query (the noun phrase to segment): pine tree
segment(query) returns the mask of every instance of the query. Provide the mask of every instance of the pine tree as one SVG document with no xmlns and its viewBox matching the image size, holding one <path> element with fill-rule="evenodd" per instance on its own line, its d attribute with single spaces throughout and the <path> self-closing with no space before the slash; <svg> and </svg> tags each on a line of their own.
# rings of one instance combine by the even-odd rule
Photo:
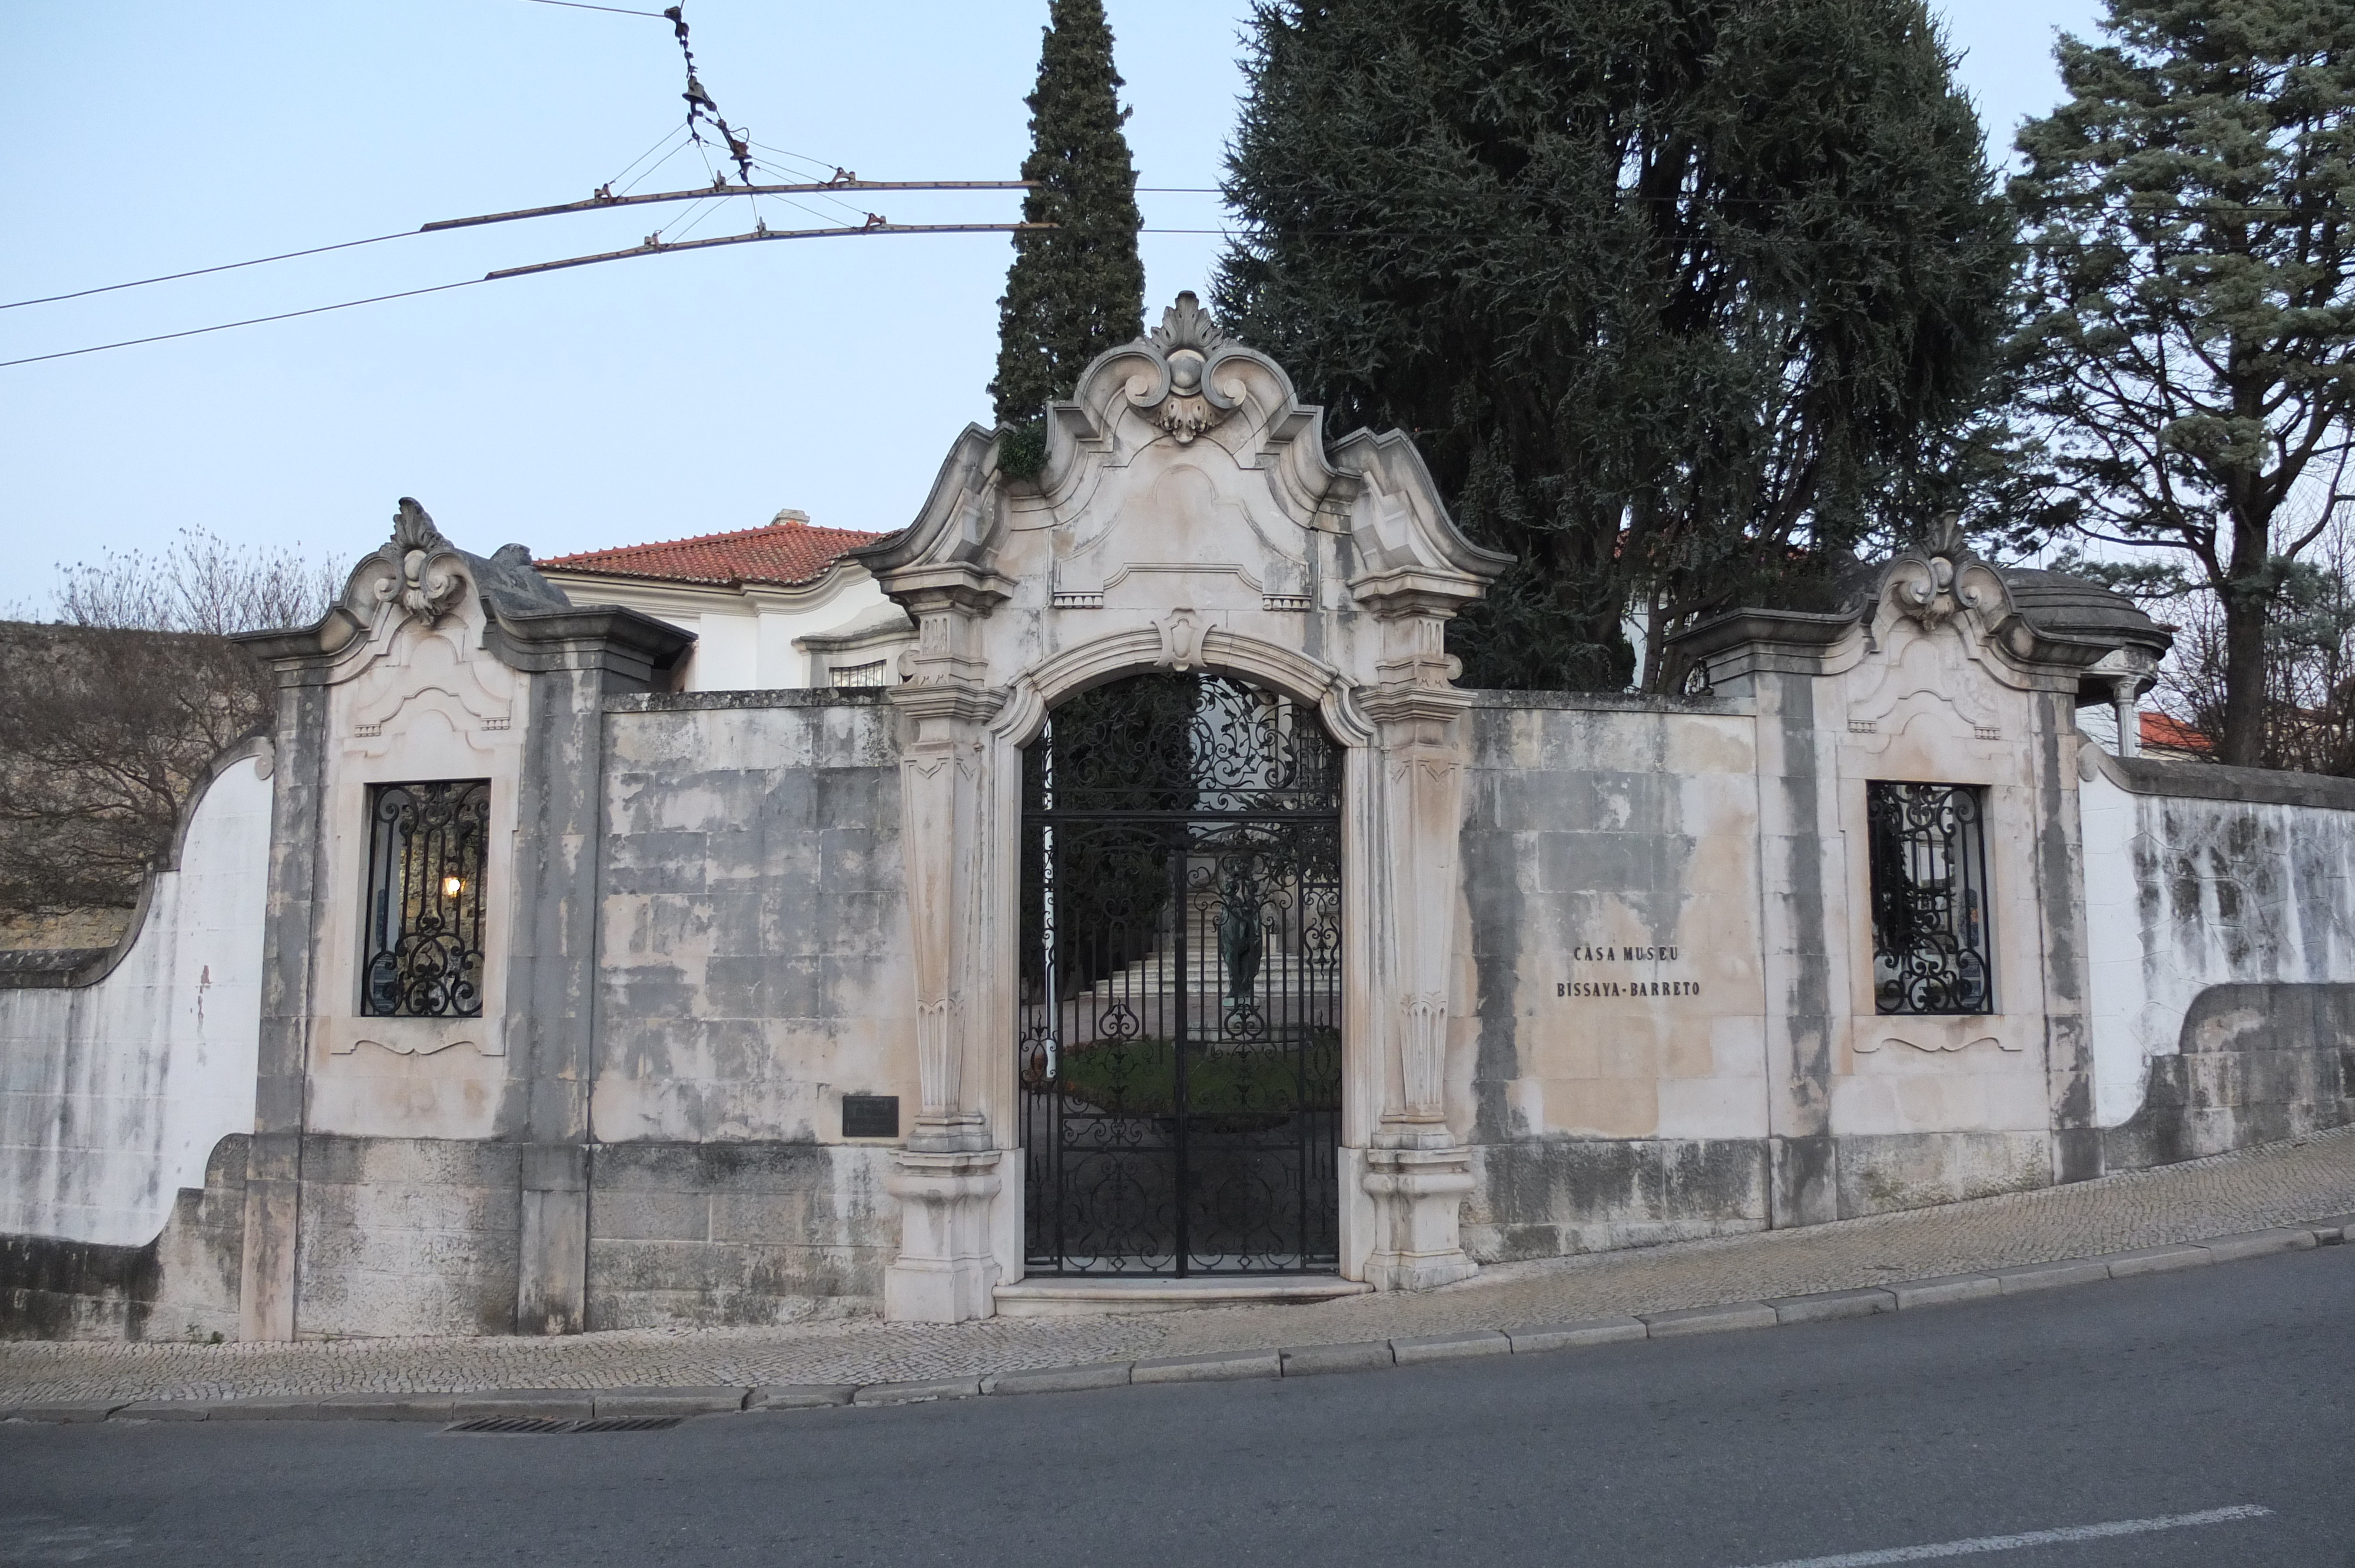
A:
<svg viewBox="0 0 2355 1568">
<path fill-rule="evenodd" d="M 1081 372 L 1096 355 L 1138 335 L 1144 309 L 1144 273 L 1136 240 L 1141 220 L 1135 198 L 1135 174 L 1122 127 L 1128 114 L 1118 103 L 1113 36 L 1100 0 L 1051 0 L 1035 90 L 1026 100 L 1032 113 L 1033 149 L 1022 166 L 1022 178 L 1038 183 L 1024 201 L 1024 220 L 1056 224 L 1055 229 L 1019 234 L 1000 308 L 1000 347 L 996 378 L 990 388 L 1000 425 L 1020 427 L 1039 418 L 1047 402 L 1071 395 Z"/>
<path fill-rule="evenodd" d="M 1244 116 L 1230 156 L 1227 195 L 1243 222 L 1212 291 L 1225 324 L 1284 363 L 1337 433 L 1358 424 L 1410 429 L 1466 532 L 1521 563 L 1451 634 L 1473 683 L 1513 686 L 1618 686 L 1630 675 L 1621 619 L 1631 604 L 1649 611 L 1654 687 L 1679 683 L 1657 659 L 1663 630 L 1699 610 L 1764 594 L 1789 605 L 1828 587 L 1842 554 L 1885 518 L 1884 495 L 1913 493 L 1973 403 L 2002 328 L 2011 228 L 1943 44 L 1920 0 L 1269 0 L 1255 9 Z"/>
<path fill-rule="evenodd" d="M 2222 761 L 2247 767 L 2279 762 L 2267 738 L 2269 629 L 2289 609 L 2298 563 L 2355 491 L 2355 11 L 2347 0 L 2109 0 L 2101 46 L 2064 36 L 2057 51 L 2070 101 L 2019 133 L 2030 166 L 2010 192 L 2033 228 L 2025 327 L 2014 343 L 2025 407 L 2048 439 L 2058 486 L 2087 538 L 2169 549 L 2215 602 L 2222 623 Z"/>
</svg>

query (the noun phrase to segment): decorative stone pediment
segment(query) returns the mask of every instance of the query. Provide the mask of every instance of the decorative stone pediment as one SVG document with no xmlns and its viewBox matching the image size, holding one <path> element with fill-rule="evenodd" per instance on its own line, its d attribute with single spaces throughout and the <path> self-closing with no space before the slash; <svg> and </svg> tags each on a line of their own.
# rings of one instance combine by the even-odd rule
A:
<svg viewBox="0 0 2355 1568">
<path fill-rule="evenodd" d="M 397 620 L 412 619 L 431 630 L 459 604 L 471 586 L 498 612 L 517 616 L 570 608 L 567 596 L 533 568 L 529 552 L 521 545 L 508 545 L 486 558 L 462 550 L 442 534 L 426 510 L 411 497 L 399 501 L 391 538 L 353 569 L 338 604 L 380 640 Z"/>
<path fill-rule="evenodd" d="M 1995 567 L 1971 551 L 1953 514 L 1940 516 L 1919 543 L 1887 564 L 1864 620 L 1868 649 L 1894 658 L 1903 652 L 1907 626 L 1931 635 L 1951 626 L 1961 629 L 1968 653 L 2008 684 L 2076 683 L 2105 659 L 2144 657 L 2147 646 L 2162 653 L 2169 639 L 2128 602 L 2089 583 L 2046 573 Z M 2088 615 L 2085 604 L 2056 602 L 2055 583 L 2070 585 L 2059 597 L 2114 600 L 2115 607 Z M 2016 581 L 2033 585 L 2015 590 Z"/>
<path fill-rule="evenodd" d="M 1708 683 L 1720 686 L 1764 673 L 1833 674 L 1855 672 L 1860 705 L 1850 718 L 1866 726 L 1890 712 L 1894 688 L 1925 678 L 1953 700 L 1975 681 L 2016 689 L 2074 689 L 2106 660 L 2138 669 L 2151 665 L 2169 645 L 2169 634 L 2124 599 L 2084 580 L 2051 572 L 1996 566 L 1972 552 L 1955 515 L 1937 518 L 1918 542 L 1879 567 L 1858 568 L 1841 608 L 1828 612 L 1746 609 L 1722 614 L 1669 637 L 1703 670 Z"/>
<path fill-rule="evenodd" d="M 2000 574 L 1969 550 L 1956 519 L 1950 514 L 1938 519 L 1917 546 L 1893 558 L 1882 575 L 1880 600 L 1900 615 L 1934 629 L 1966 609 L 1973 611 L 1983 626 L 2000 626 L 2015 614 L 2008 588 Z"/>
<path fill-rule="evenodd" d="M 1018 614 L 1122 612 L 1091 618 L 1083 636 L 1107 633 L 1106 618 L 1151 624 L 1182 602 L 1232 630 L 1259 615 L 1339 614 L 1412 602 L 1442 617 L 1478 596 L 1508 559 L 1470 544 L 1455 527 L 1408 437 L 1359 431 L 1327 446 L 1320 409 L 1301 404 L 1286 374 L 1266 355 L 1231 338 L 1186 293 L 1152 333 L 1098 357 L 1081 377 L 1073 398 L 1049 409 L 1045 467 L 1035 481 L 1012 481 L 997 469 L 996 438 L 970 426 L 954 446 L 915 524 L 858 556 L 903 604 L 952 593 L 976 609 L 1007 600 Z"/>
</svg>

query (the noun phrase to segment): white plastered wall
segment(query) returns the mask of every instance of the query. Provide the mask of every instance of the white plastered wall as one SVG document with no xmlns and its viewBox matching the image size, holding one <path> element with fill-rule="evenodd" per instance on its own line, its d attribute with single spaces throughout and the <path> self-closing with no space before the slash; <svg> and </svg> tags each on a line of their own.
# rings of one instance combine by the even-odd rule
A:
<svg viewBox="0 0 2355 1568">
<path fill-rule="evenodd" d="M 2355 812 L 2300 805 L 2137 794 L 2113 781 L 2098 758 L 2088 758 L 2080 790 L 2087 911 L 2095 1118 L 2105 1128 L 2130 1120 L 2143 1102 L 2150 1060 L 2178 1053 L 2184 1019 L 2201 991 L 2219 984 L 2355 982 L 2355 915 L 2346 893 L 2355 883 Z"/>
<path fill-rule="evenodd" d="M 144 1245 L 163 1231 L 179 1189 L 202 1186 L 207 1159 L 220 1139 L 253 1128 L 263 921 L 272 800 L 266 751 L 258 746 L 220 771 L 189 808 L 176 867 L 152 874 L 144 913 L 117 964 L 93 985 L 0 991 L 0 1233 L 116 1245 Z"/>
</svg>

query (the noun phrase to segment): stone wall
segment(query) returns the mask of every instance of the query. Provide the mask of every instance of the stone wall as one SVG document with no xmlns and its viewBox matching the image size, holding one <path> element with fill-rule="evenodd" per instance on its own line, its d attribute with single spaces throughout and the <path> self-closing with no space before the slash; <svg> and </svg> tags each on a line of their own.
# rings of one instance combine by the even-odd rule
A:
<svg viewBox="0 0 2355 1568">
<path fill-rule="evenodd" d="M 898 1096 L 905 1123 L 915 1112 L 913 991 L 899 834 L 899 762 L 894 715 L 879 692 L 767 692 L 621 697 L 608 700 L 597 1072 L 593 1094 L 589 1298 L 591 1325 L 773 1322 L 818 1311 L 875 1308 L 896 1239 L 895 1205 L 882 1195 L 880 1147 L 842 1139 L 844 1095 Z"/>
<path fill-rule="evenodd" d="M 138 1336 L 220 1329 L 223 1302 L 233 1331 L 235 1287 L 206 1283 L 227 1240 L 225 1182 L 242 1192 L 244 1136 L 251 1130 L 270 815 L 269 748 L 257 741 L 229 752 L 190 800 L 166 863 L 149 877 L 132 925 L 115 947 L 48 965 L 27 954 L 0 977 L 0 1334 Z"/>
<path fill-rule="evenodd" d="M 2193 1158 L 2355 1118 L 2344 1074 L 2355 1022 L 2346 1000 L 2355 969 L 2355 781 L 2108 756 L 2085 748 L 2082 788 L 2096 1098 L 2105 1165 L 2119 1169 Z"/>
<path fill-rule="evenodd" d="M 775 1140 L 600 1144 L 591 1167 L 589 1318 L 591 1329 L 765 1324 L 872 1312 L 880 1301 L 884 1271 L 896 1251 L 896 1205 L 882 1192 L 890 1152 L 879 1149 Z"/>
<path fill-rule="evenodd" d="M 2143 1103 L 2129 1120 L 2105 1130 L 2105 1157 L 2111 1169 L 2131 1169 L 2174 1162 L 2355 1122 L 2355 985 L 2275 983 L 2211 986 L 2200 992 L 2185 1020 L 2178 1052 L 2150 1060 Z"/>
<path fill-rule="evenodd" d="M 521 1145 L 514 1141 L 312 1136 L 302 1139 L 302 1197 L 296 1260 L 297 1331 L 302 1338 L 511 1333 L 517 1331 Z"/>
<path fill-rule="evenodd" d="M 33 1235 L 0 1235 L 0 1338 L 221 1340 L 237 1336 L 244 1213 L 247 1135 L 223 1138 L 207 1162 L 201 1186 L 181 1188 L 162 1233 L 142 1245 L 121 1245 Z"/>
<path fill-rule="evenodd" d="M 1469 751 L 1461 860 L 1465 916 L 1456 945 L 1468 1005 L 1459 1005 L 1449 1067 L 1469 1121 L 1457 1134 L 1478 1151 L 1478 1183 L 1466 1213 L 1466 1248 L 1484 1261 L 1540 1256 L 1760 1228 L 1766 1224 L 1766 1121 L 1753 723 L 1744 704 L 1483 692 L 1466 718 Z"/>
</svg>

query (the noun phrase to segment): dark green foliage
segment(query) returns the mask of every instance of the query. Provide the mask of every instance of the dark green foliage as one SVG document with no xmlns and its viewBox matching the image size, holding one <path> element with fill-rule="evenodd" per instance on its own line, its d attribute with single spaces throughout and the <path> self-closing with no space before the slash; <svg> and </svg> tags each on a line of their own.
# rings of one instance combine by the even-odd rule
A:
<svg viewBox="0 0 2355 1568">
<path fill-rule="evenodd" d="M 1044 470 L 1046 454 L 1046 430 L 1044 418 L 1033 418 L 1016 425 L 1002 427 L 997 453 L 998 470 L 1011 479 L 1033 480 Z"/>
<path fill-rule="evenodd" d="M 1206 1043 L 1188 1043 L 1186 1057 L 1186 1106 L 1190 1116 L 1211 1118 L 1197 1129 L 1248 1130 L 1253 1122 L 1276 1122 L 1298 1111 L 1337 1108 L 1340 1094 L 1338 1031 L 1313 1027 L 1302 1050 L 1241 1047 L 1222 1050 Z M 1083 1044 L 1068 1049 L 1061 1056 L 1059 1075 L 1067 1097 L 1112 1115 L 1171 1116 L 1177 1109 L 1177 1048 L 1167 1037 L 1146 1036 L 1130 1040 Z"/>
<path fill-rule="evenodd" d="M 2025 325 L 2012 345 L 2023 407 L 2050 443 L 2054 493 L 2085 537 L 2179 550 L 2218 612 L 2211 662 L 2222 676 L 2215 713 L 2223 762 L 2254 766 L 2275 753 L 2267 711 L 2282 686 L 2269 675 L 2292 563 L 2317 542 L 2343 496 L 2355 403 L 2355 253 L 2348 203 L 2355 178 L 2355 4 L 2340 0 L 2111 0 L 2102 47 L 2064 37 L 2057 52 L 2071 101 L 2019 135 L 2030 166 L 2010 193 L 2033 230 Z"/>
<path fill-rule="evenodd" d="M 1471 683 L 1520 686 L 1620 684 L 1628 671 L 1620 615 L 1631 601 L 1648 608 L 1653 630 L 1740 599 L 1785 600 L 1796 576 L 1824 580 L 1898 498 L 1911 508 L 1955 445 L 2002 327 L 2011 237 L 1969 105 L 1952 86 L 1949 59 L 1919 0 L 1271 0 L 1254 12 L 1248 97 L 1226 187 L 1244 223 L 1214 291 L 1226 323 L 1285 364 L 1340 432 L 1360 424 L 1412 430 L 1466 532 L 1521 562 L 1454 635 Z M 1677 683 L 1656 661 L 1647 683 Z"/>
<path fill-rule="evenodd" d="M 1142 322 L 1144 275 L 1137 248 L 1138 215 L 1131 155 L 1122 127 L 1127 112 L 1118 105 L 1112 34 L 1100 0 L 1051 0 L 1036 88 L 1026 101 L 1032 112 L 1033 150 L 1022 165 L 1022 178 L 1039 183 L 1025 198 L 1024 221 L 1057 224 L 1053 230 L 1018 234 L 1001 311 L 999 359 L 991 391 L 999 424 L 1018 427 L 1037 418 L 1049 401 L 1071 396 L 1081 370 L 1100 352 L 1136 338 Z"/>
</svg>

